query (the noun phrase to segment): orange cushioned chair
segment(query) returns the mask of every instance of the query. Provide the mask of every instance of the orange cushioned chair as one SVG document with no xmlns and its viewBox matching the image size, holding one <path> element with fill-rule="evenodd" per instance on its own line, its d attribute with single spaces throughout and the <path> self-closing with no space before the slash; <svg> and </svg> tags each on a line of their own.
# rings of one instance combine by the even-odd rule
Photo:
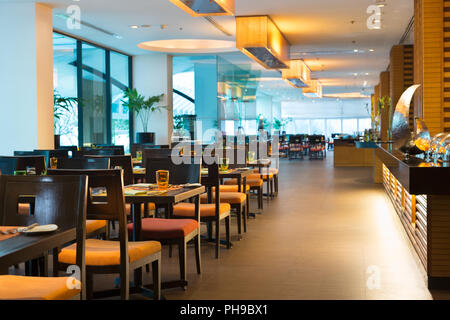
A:
<svg viewBox="0 0 450 320">
<path fill-rule="evenodd" d="M 52 223 L 58 225 L 59 229 L 65 231 L 76 228 L 76 245 L 79 249 L 78 253 L 74 258 L 72 265 L 77 265 L 80 271 L 78 280 L 70 277 L 34 277 L 10 275 L 0 275 L 0 300 L 66 300 L 78 297 L 84 300 L 86 291 L 82 289 L 85 279 L 84 249 L 85 241 L 85 228 L 87 193 L 87 181 L 86 176 L 57 177 L 23 176 L 0 176 L 0 223 L 5 226 L 28 225 L 32 223 L 45 224 Z M 20 209 L 17 201 L 23 193 L 34 196 L 34 210 L 33 215 L 25 215 L 10 209 L 15 208 Z M 47 219 L 52 216 L 51 222 Z M 70 194 L 70 199 L 66 197 Z"/>
<path fill-rule="evenodd" d="M 269 168 L 269 173 L 273 175 L 274 187 L 274 195 L 276 196 L 278 195 L 279 187 L 279 179 L 278 177 L 279 173 L 279 169 L 275 168 Z M 254 173 L 259 173 L 259 169 L 254 169 Z M 262 173 L 267 172 L 265 168 L 265 171 Z"/>
<path fill-rule="evenodd" d="M 215 164 L 204 164 L 204 166 L 208 168 L 208 175 L 202 178 L 202 185 L 208 188 L 208 192 L 212 202 L 212 188 L 216 188 L 214 193 L 215 197 L 214 203 L 203 204 L 199 204 L 199 218 L 201 222 L 210 224 L 210 231 L 213 221 L 215 224 L 215 234 L 216 258 L 219 258 L 220 238 L 220 222 L 225 219 L 226 229 L 226 241 L 227 249 L 231 249 L 230 222 L 231 224 L 230 216 L 231 206 L 227 203 L 221 203 L 220 198 L 219 185 L 220 181 L 219 176 L 219 166 L 216 162 Z M 196 204 L 190 203 L 179 203 L 173 207 L 173 216 L 179 218 L 194 218 L 196 213 Z M 209 235 L 211 241 L 211 232 Z"/>
<path fill-rule="evenodd" d="M 247 190 L 248 188 L 252 191 L 256 191 L 257 192 L 258 200 L 258 209 L 262 210 L 263 208 L 263 182 L 264 182 L 260 177 L 254 178 L 247 177 L 246 182 Z M 220 191 L 222 191 L 222 188 L 231 187 L 236 189 L 237 191 L 238 187 L 237 183 L 238 183 L 237 179 L 229 179 L 224 181 L 224 185 L 220 187 Z"/>
<path fill-rule="evenodd" d="M 86 289 L 89 297 L 94 297 L 93 288 L 93 274 L 120 274 L 120 294 L 122 299 L 129 299 L 129 270 L 137 270 L 140 275 L 137 280 L 136 287 L 140 288 L 142 281 L 142 267 L 151 263 L 153 270 L 153 287 L 155 300 L 160 298 L 160 284 L 161 244 L 155 241 L 128 242 L 128 237 L 126 217 L 123 179 L 122 170 L 113 169 L 111 170 L 49 170 L 47 174 L 69 175 L 84 174 L 89 176 L 89 190 L 101 187 L 106 188 L 106 199 L 101 202 L 94 202 L 93 195 L 89 195 L 88 200 L 87 217 L 94 219 L 106 219 L 110 221 L 119 221 L 119 241 L 110 241 L 91 239 L 86 239 Z M 73 244 L 61 250 L 54 262 L 54 270 L 66 270 L 68 266 L 73 264 L 77 249 Z M 118 289 L 96 294 L 100 297 L 119 293 Z"/>
</svg>

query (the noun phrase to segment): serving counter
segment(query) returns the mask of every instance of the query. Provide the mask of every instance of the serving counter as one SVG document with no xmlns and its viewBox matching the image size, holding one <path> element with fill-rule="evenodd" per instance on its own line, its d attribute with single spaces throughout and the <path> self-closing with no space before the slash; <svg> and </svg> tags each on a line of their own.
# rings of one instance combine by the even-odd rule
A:
<svg viewBox="0 0 450 320">
<path fill-rule="evenodd" d="M 334 167 L 372 167 L 374 160 L 374 149 L 368 148 L 357 148 L 356 144 L 354 139 L 334 139 Z"/>
<path fill-rule="evenodd" d="M 381 180 L 407 233 L 409 238 L 427 273 L 428 279 L 428 288 L 433 289 L 450 289 L 450 164 L 440 162 L 428 162 L 418 157 L 412 157 L 404 161 L 404 154 L 399 151 L 395 151 L 388 145 L 378 146 L 375 152 L 376 162 L 380 163 L 379 172 L 375 172 L 375 176 L 382 175 L 377 180 L 376 176 L 374 181 Z"/>
</svg>

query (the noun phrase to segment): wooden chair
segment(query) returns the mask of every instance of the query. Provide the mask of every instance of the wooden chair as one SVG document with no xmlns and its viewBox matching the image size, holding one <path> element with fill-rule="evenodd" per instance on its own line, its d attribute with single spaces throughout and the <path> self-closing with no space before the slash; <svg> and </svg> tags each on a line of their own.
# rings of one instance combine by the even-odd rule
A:
<svg viewBox="0 0 450 320">
<path fill-rule="evenodd" d="M 76 264 L 80 269 L 80 279 L 74 283 L 73 289 L 68 288 L 67 283 L 70 277 L 34 277 L 7 275 L 0 276 L 0 299 L 51 299 L 58 300 L 75 298 L 79 295 L 81 299 L 85 299 L 85 291 L 83 287 L 85 283 L 85 227 L 87 196 L 87 176 L 48 177 L 32 176 L 0 176 L 0 221 L 2 226 L 23 226 L 37 223 L 41 225 L 50 224 L 56 224 L 62 232 L 73 228 L 76 235 L 76 241 L 74 245 L 77 249 L 72 264 Z M 33 196 L 35 204 L 35 210 L 33 215 L 23 215 L 18 213 L 18 201 L 24 193 L 28 196 Z M 36 258 L 47 255 L 47 252 L 36 252 Z"/>
<path fill-rule="evenodd" d="M 14 175 L 14 171 L 16 171 L 17 165 L 17 159 L 16 157 L 4 156 L 0 156 L 0 174 L 7 175 Z"/>
<path fill-rule="evenodd" d="M 142 277 L 141 268 L 148 264 L 152 264 L 154 299 L 160 299 L 160 285 L 161 243 L 153 241 L 128 242 L 127 221 L 125 209 L 125 202 L 122 170 L 49 170 L 48 175 L 75 175 L 86 174 L 89 178 L 88 186 L 89 190 L 87 205 L 87 219 L 119 221 L 119 241 L 110 241 L 91 239 L 86 239 L 86 289 L 89 297 L 95 297 L 93 290 L 93 274 L 120 274 L 120 291 L 112 290 L 98 294 L 99 297 L 120 293 L 121 299 L 129 299 L 129 270 L 137 270 Z M 73 263 L 76 252 L 76 247 L 72 245 L 61 250 L 54 260 L 54 270 L 64 270 Z M 98 202 L 94 200 L 95 195 L 91 193 L 93 188 L 106 188 L 107 198 L 106 202 Z M 138 287 L 142 282 L 142 278 L 134 280 Z"/>
<path fill-rule="evenodd" d="M 66 158 L 58 159 L 57 166 L 58 169 L 78 169 L 93 170 L 110 169 L 110 162 L 109 158 Z"/>
<path fill-rule="evenodd" d="M 80 158 L 89 155 L 96 155 L 111 156 L 116 154 L 116 151 L 113 149 L 96 149 L 86 148 L 82 148 L 73 153 L 72 158 Z"/>
<path fill-rule="evenodd" d="M 194 243 L 195 249 L 197 273 L 201 273 L 200 225 L 200 216 L 199 197 L 196 197 L 194 208 L 194 214 L 193 219 L 182 219 L 172 216 L 173 208 L 168 208 L 168 219 L 147 218 L 142 220 L 142 228 L 141 232 L 142 240 L 155 240 L 160 242 L 164 245 L 169 245 L 171 250 L 171 245 L 177 245 L 179 254 L 180 280 L 161 284 L 163 288 L 167 288 L 180 287 L 185 288 L 187 285 L 186 276 L 187 245 L 190 241 Z M 167 159 L 155 159 L 147 161 L 147 172 L 149 181 L 154 181 L 157 170 L 169 170 L 170 184 L 200 183 L 200 164 L 195 163 L 178 165 L 173 164 L 168 157 Z M 134 229 L 131 223 L 128 227 L 130 233 Z"/>
<path fill-rule="evenodd" d="M 101 144 L 94 144 L 93 147 L 94 150 L 99 149 L 107 150 L 109 149 L 114 150 L 114 155 L 121 156 L 121 155 L 125 155 L 124 147 L 123 145 L 119 145 Z"/>
<path fill-rule="evenodd" d="M 109 169 L 110 165 L 109 158 L 62 158 L 58 159 L 57 166 L 58 170 L 96 170 Z M 86 223 L 86 231 L 88 236 L 91 237 L 103 236 L 105 238 L 109 238 L 109 232 L 108 221 L 104 220 L 96 220 L 88 219 Z M 58 171 L 51 170 L 53 173 Z"/>
<path fill-rule="evenodd" d="M 172 149 L 161 148 L 157 149 L 151 148 L 153 149 L 144 149 L 143 152 L 143 157 L 142 159 L 143 163 L 142 163 L 144 168 L 148 167 L 147 166 L 147 161 L 150 159 L 168 159 L 170 158 L 172 153 Z M 148 179 L 147 182 L 149 182 Z"/>
<path fill-rule="evenodd" d="M 17 156 L 16 159 L 17 159 L 17 163 L 16 170 L 27 170 L 27 168 L 31 167 L 35 169 L 36 176 L 37 175 L 41 175 L 46 172 L 47 167 L 46 163 L 45 156 Z"/>
<path fill-rule="evenodd" d="M 220 222 L 225 219 L 226 231 L 226 239 L 227 249 L 231 249 L 230 222 L 231 224 L 230 215 L 231 208 L 230 204 L 220 202 L 220 191 L 219 165 L 215 163 L 210 165 L 204 164 L 202 165 L 208 169 L 208 176 L 204 178 L 201 178 L 201 182 L 208 190 L 208 204 L 200 204 L 200 221 L 208 224 L 209 228 L 208 236 L 210 241 L 212 240 L 212 224 L 215 223 L 215 244 L 216 248 L 215 253 L 217 259 L 219 258 L 220 246 Z M 190 218 L 195 217 L 195 204 L 189 203 L 181 203 L 173 206 L 173 216 L 180 218 Z M 214 190 L 214 201 L 213 198 L 213 188 Z"/>
</svg>

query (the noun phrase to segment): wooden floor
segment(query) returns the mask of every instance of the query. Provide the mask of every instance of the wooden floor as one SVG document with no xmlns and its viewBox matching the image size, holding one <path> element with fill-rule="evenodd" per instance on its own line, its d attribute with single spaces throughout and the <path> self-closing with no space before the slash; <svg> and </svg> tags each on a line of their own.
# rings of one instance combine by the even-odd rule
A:
<svg viewBox="0 0 450 320">
<path fill-rule="evenodd" d="M 417 299 L 450 298 L 449 292 L 429 292 L 426 286 L 424 271 L 412 248 L 391 204 L 381 187 L 373 185 L 371 168 L 333 168 L 332 154 L 324 161 L 296 160 L 282 161 L 280 171 L 280 195 L 266 206 L 264 213 L 250 220 L 248 232 L 241 241 L 235 241 L 232 250 L 222 249 L 220 260 L 214 259 L 214 245 L 206 244 L 202 245 L 203 275 L 196 275 L 193 247 L 188 249 L 188 275 L 189 285 L 186 291 L 179 289 L 163 290 L 166 299 L 391 299 Z M 172 259 L 167 256 L 168 249 L 163 247 L 163 281 L 178 278 L 178 261 L 176 249 Z M 99 277 L 95 284 L 97 288 L 112 288 L 113 277 Z M 146 275 L 145 282 L 150 283 L 150 276 Z M 231 231 L 236 234 L 235 222 Z"/>
</svg>

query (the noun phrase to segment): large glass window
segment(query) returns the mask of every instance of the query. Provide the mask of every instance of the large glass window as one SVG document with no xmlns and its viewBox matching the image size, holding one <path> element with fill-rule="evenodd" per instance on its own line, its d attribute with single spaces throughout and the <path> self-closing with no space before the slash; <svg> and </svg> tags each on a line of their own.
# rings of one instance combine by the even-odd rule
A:
<svg viewBox="0 0 450 320">
<path fill-rule="evenodd" d="M 129 150 L 130 138 L 130 116 L 128 107 L 123 106 L 122 99 L 123 101 L 123 91 L 129 87 L 129 57 L 125 55 L 114 52 L 111 52 L 110 56 L 111 66 L 111 94 L 112 98 L 111 102 L 112 108 L 112 143 L 118 145 L 124 145 L 125 150 Z"/>
<path fill-rule="evenodd" d="M 131 86 L 130 80 L 131 66 L 129 56 L 64 35 L 54 33 L 53 39 L 54 53 L 54 82 L 55 93 L 63 97 L 76 97 L 81 99 L 80 106 L 74 105 L 72 110 L 67 111 L 55 121 L 55 134 L 61 134 L 61 145 L 76 145 L 109 144 L 124 145 L 125 151 L 129 151 L 131 136 L 130 123 L 131 115 L 128 108 L 124 107 L 122 102 L 124 90 Z"/>
<path fill-rule="evenodd" d="M 82 88 L 83 110 L 83 145 L 100 144 L 107 144 L 107 112 L 106 71 L 106 50 L 84 43 L 82 45 Z"/>
<path fill-rule="evenodd" d="M 53 37 L 54 57 L 54 93 L 62 97 L 77 97 L 78 93 L 77 88 L 77 40 L 60 34 L 55 33 Z M 67 109 L 60 108 L 59 110 L 55 110 L 57 115 L 55 119 L 55 134 L 60 135 L 60 141 L 61 145 L 78 145 L 78 105 L 75 103 L 70 105 L 69 104 Z"/>
<path fill-rule="evenodd" d="M 327 131 L 326 135 L 327 137 L 331 137 L 334 134 L 338 134 L 342 133 L 342 123 L 341 119 L 327 119 Z"/>
<path fill-rule="evenodd" d="M 343 133 L 351 135 L 357 133 L 358 129 L 358 123 L 357 119 L 343 119 Z"/>
</svg>

